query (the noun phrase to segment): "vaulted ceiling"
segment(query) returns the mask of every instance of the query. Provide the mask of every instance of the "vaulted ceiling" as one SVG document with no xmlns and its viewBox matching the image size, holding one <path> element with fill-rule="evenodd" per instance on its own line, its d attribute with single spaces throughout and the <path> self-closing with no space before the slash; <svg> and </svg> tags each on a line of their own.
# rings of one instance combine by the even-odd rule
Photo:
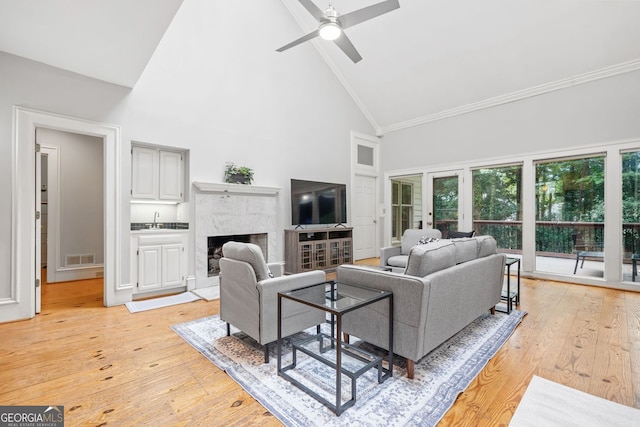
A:
<svg viewBox="0 0 640 427">
<path fill-rule="evenodd" d="M 278 54 L 296 56 L 299 50 L 316 48 L 377 130 L 382 133 L 513 100 L 640 68 L 640 0 L 401 0 L 399 9 L 350 28 L 346 32 L 364 60 L 355 64 L 330 42 L 315 39 Z M 130 87 L 134 86 L 183 0 L 0 0 L 0 50 L 95 78 Z M 297 24 L 287 39 L 272 36 L 275 49 L 317 28 L 317 21 L 295 0 L 280 0 L 285 6 L 273 4 L 274 13 L 288 13 Z M 342 14 L 376 3 L 381 0 L 332 0 L 333 7 Z M 321 9 L 325 9 L 330 0 L 312 0 Z M 246 7 L 250 2 L 238 2 L 238 7 Z"/>
</svg>

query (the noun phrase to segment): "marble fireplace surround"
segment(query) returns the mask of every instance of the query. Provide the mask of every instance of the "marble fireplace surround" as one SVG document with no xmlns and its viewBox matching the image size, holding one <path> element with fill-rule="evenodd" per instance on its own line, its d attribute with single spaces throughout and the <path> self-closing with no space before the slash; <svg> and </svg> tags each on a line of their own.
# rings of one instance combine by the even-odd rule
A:
<svg viewBox="0 0 640 427">
<path fill-rule="evenodd" d="M 237 184 L 194 182 L 195 225 L 194 230 L 195 238 L 195 266 L 196 288 L 219 287 L 219 276 L 208 277 L 208 236 L 218 236 L 267 233 L 268 257 L 270 258 L 279 252 L 277 229 L 279 223 L 278 212 L 279 195 L 281 188 Z M 269 258 L 266 262 L 274 262 Z"/>
</svg>

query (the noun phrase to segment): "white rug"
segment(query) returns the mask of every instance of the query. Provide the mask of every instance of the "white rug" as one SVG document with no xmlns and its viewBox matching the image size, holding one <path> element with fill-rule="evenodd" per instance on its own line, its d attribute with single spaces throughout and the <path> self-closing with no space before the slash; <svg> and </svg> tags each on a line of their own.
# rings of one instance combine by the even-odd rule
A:
<svg viewBox="0 0 640 427">
<path fill-rule="evenodd" d="M 191 292 L 204 299 L 208 301 L 221 298 L 220 297 L 219 288 L 219 286 L 214 286 L 210 287 L 196 289 L 193 289 Z"/>
<path fill-rule="evenodd" d="M 511 427 L 568 427 L 572 426 L 579 427 L 640 427 L 640 410 L 603 399 L 545 379 L 534 375 L 510 423 Z"/>
<path fill-rule="evenodd" d="M 226 337 L 226 325 L 217 315 L 173 326 L 172 329 L 237 382 L 286 426 L 333 426 L 352 425 L 361 427 L 389 425 L 398 426 L 435 426 L 459 396 L 509 337 L 526 313 L 514 310 L 511 314 L 483 315 L 462 331 L 415 364 L 415 379 L 410 380 L 406 377 L 405 358 L 394 357 L 394 376 L 379 385 L 372 369 L 357 380 L 357 403 L 338 417 L 324 405 L 276 374 L 277 369 L 276 346 L 272 350 L 269 364 L 264 364 L 264 349 L 252 339 L 237 330 L 231 337 Z M 326 366 L 299 352 L 297 366 L 289 374 L 297 373 L 307 384 L 315 384 L 320 391 L 333 395 L 336 375 Z M 342 387 L 344 401 L 350 397 L 350 381 L 345 380 Z M 283 357 L 283 364 L 288 364 L 292 355 L 288 348 Z M 358 343 L 367 350 L 387 354 L 364 343 Z"/>
<path fill-rule="evenodd" d="M 155 309 L 175 305 L 199 300 L 201 298 L 189 292 L 185 292 L 183 293 L 169 296 L 150 299 L 139 301 L 134 301 L 125 303 L 128 310 L 133 313 Z"/>
</svg>

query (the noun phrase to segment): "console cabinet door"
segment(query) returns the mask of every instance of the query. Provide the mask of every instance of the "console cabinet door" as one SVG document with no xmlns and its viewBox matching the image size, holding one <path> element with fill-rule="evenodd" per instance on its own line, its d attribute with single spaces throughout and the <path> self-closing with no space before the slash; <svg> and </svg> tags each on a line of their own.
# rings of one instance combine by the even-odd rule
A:
<svg viewBox="0 0 640 427">
<path fill-rule="evenodd" d="M 158 178 L 159 174 L 158 165 L 158 150 L 144 147 L 132 146 L 132 158 L 131 193 L 132 199 L 139 199 L 150 200 L 157 199 L 158 195 Z"/>
<path fill-rule="evenodd" d="M 144 291 L 156 289 L 162 286 L 161 270 L 162 258 L 161 260 L 162 246 L 158 245 L 150 245 L 146 246 L 140 246 L 138 254 L 138 288 L 140 291 Z"/>
<path fill-rule="evenodd" d="M 162 287 L 171 287 L 183 285 L 183 273 L 182 262 L 184 250 L 184 244 L 169 244 L 162 246 Z"/>
</svg>

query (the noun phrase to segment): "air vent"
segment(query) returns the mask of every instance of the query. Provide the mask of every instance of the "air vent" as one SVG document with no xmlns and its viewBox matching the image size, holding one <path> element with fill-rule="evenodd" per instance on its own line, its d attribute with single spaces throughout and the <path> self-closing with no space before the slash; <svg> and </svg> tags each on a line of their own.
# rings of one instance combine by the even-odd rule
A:
<svg viewBox="0 0 640 427">
<path fill-rule="evenodd" d="M 87 265 L 91 265 L 95 264 L 95 254 L 70 254 L 65 256 L 65 266 L 68 267 L 82 266 Z"/>
</svg>

